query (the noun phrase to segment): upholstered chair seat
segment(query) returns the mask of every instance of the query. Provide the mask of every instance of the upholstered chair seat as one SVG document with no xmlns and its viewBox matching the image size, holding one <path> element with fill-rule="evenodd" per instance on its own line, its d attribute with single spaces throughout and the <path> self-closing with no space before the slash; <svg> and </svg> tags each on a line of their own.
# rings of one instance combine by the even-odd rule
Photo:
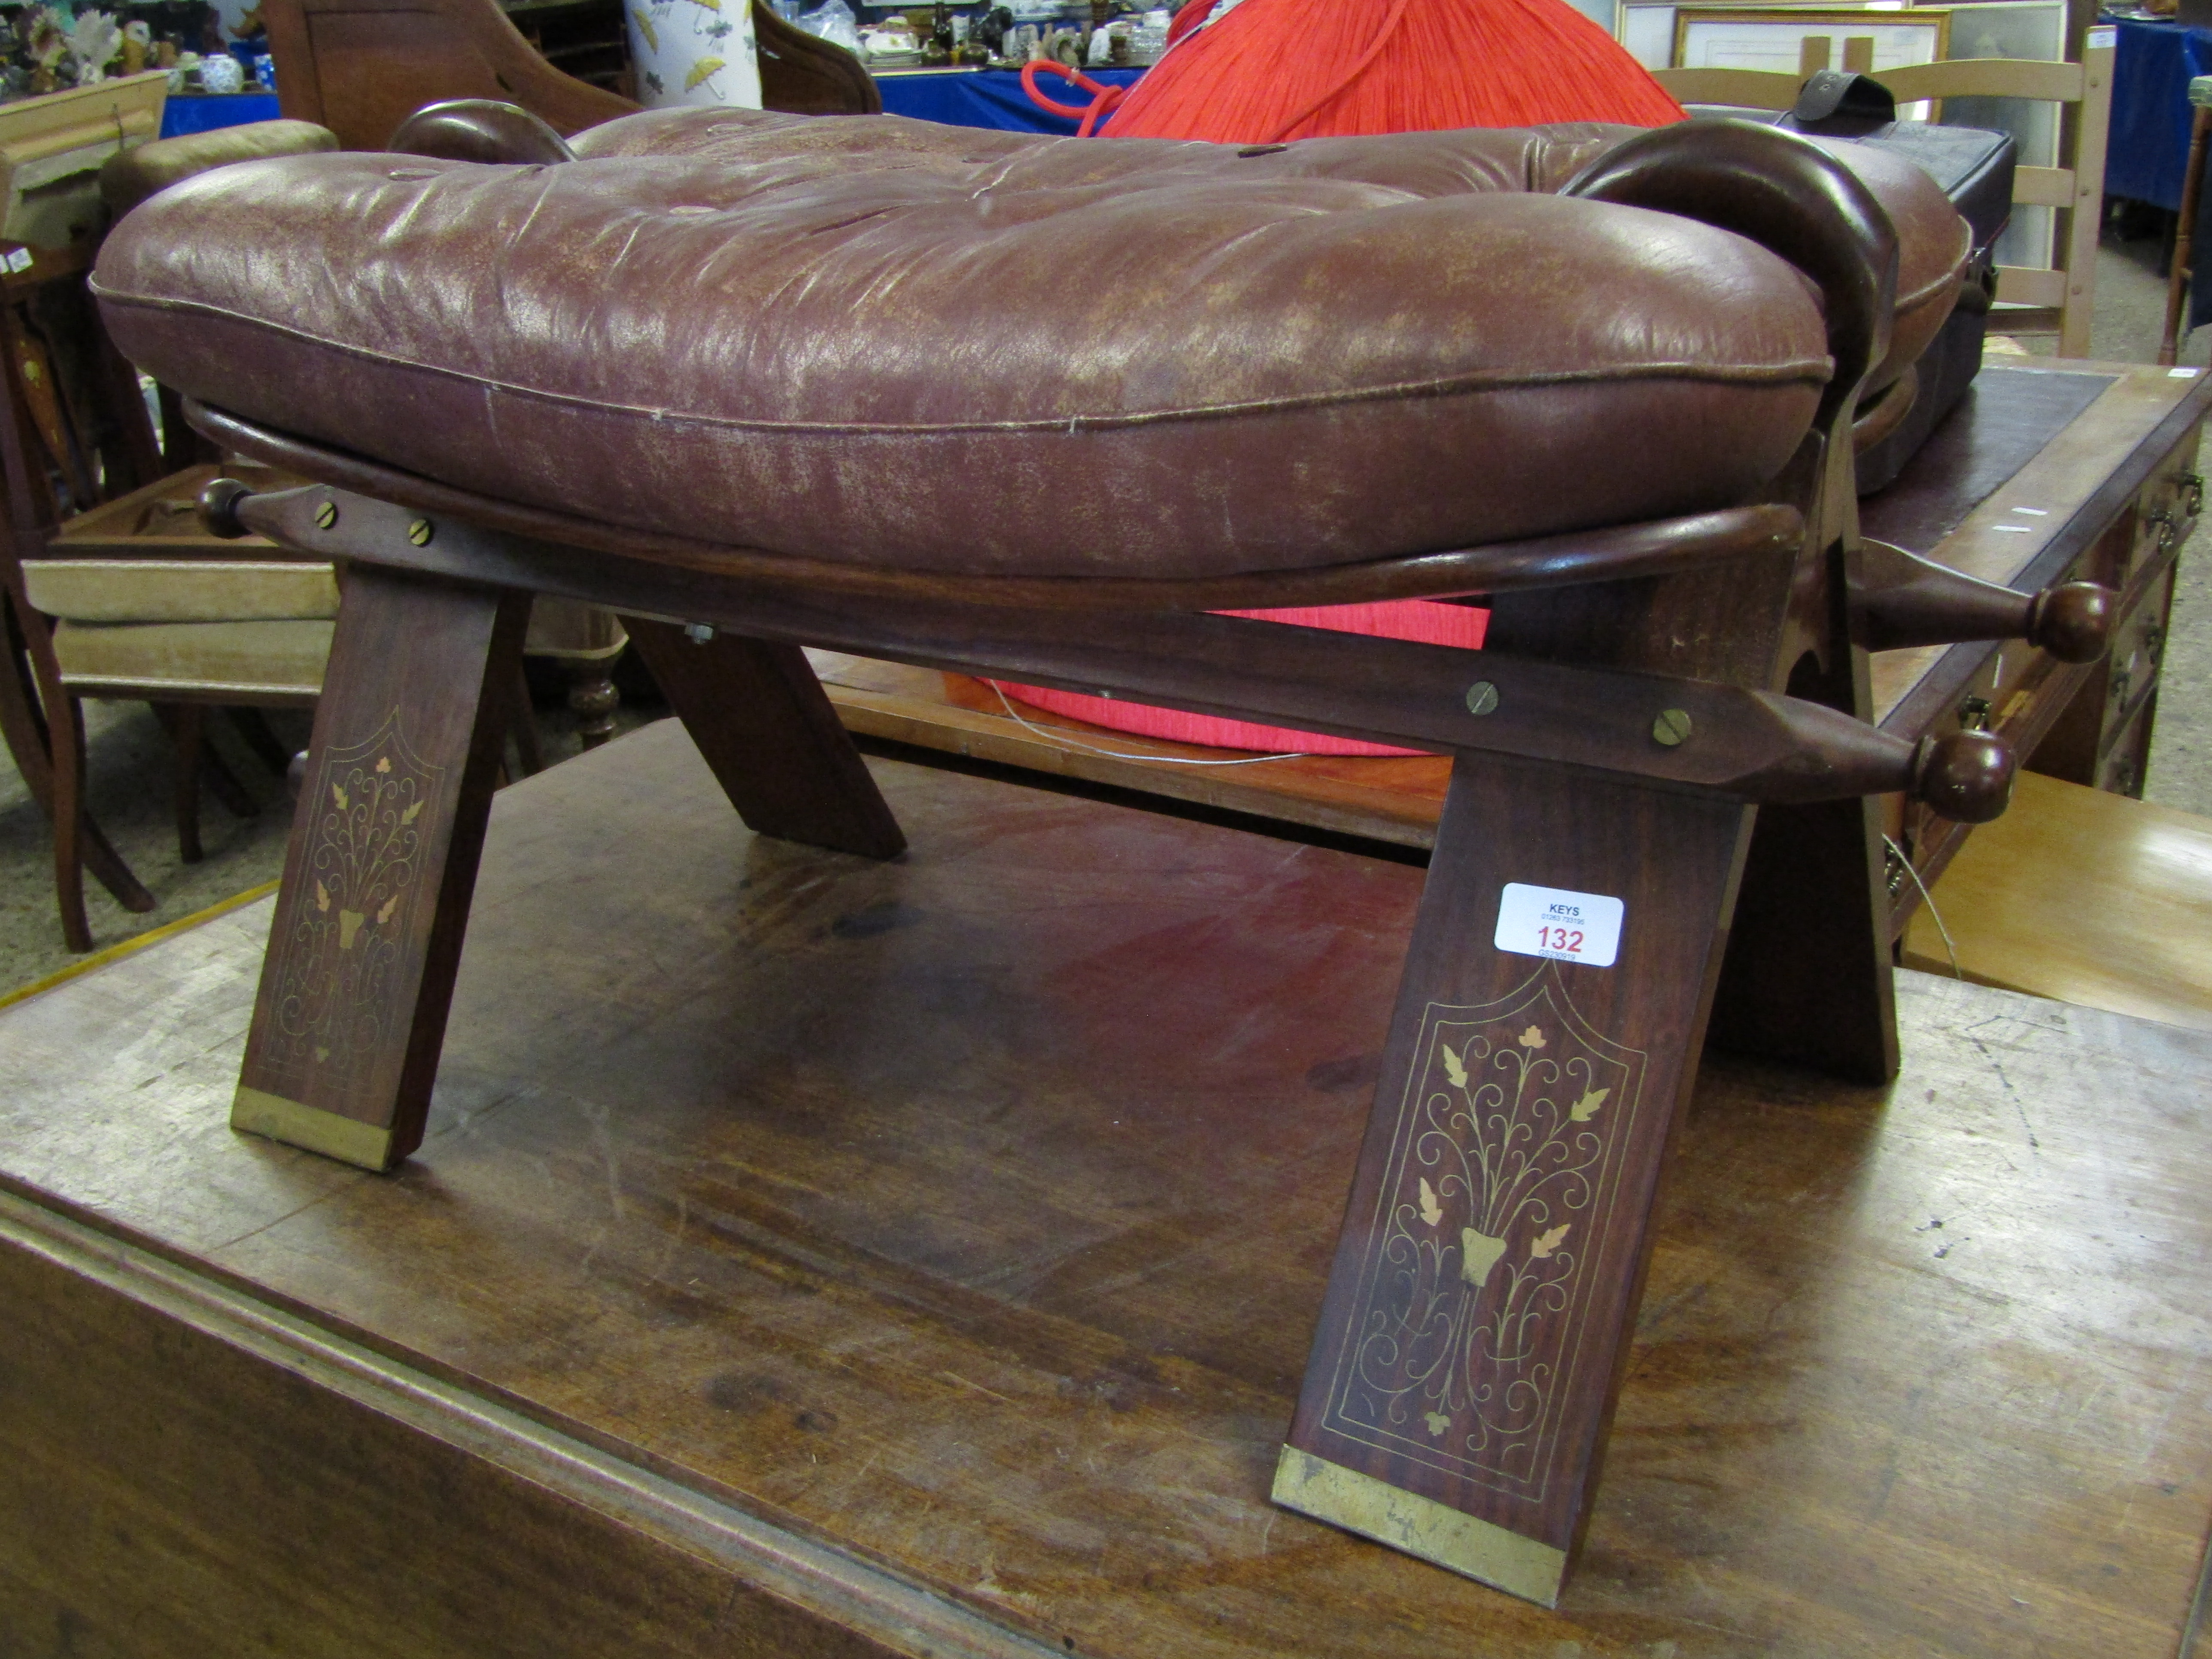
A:
<svg viewBox="0 0 2212 1659">
<path fill-rule="evenodd" d="M 1553 193 L 1579 167 L 1629 137 L 1626 129 L 1414 134 L 1249 148 L 1144 140 L 1102 144 L 972 131 L 885 117 L 825 118 L 671 109 L 593 128 L 566 163 L 517 167 L 349 152 L 229 167 L 167 190 L 120 224 L 104 247 L 95 284 L 118 343 L 163 381 L 234 415 L 480 495 L 610 526 L 837 563 L 975 576 L 1204 578 L 1328 566 L 1697 512 L 1741 502 L 1778 471 L 1806 431 L 1832 370 L 1814 287 L 1765 246 L 1698 219 Z M 1899 229 L 1901 259 L 1889 354 L 1868 384 L 1909 363 L 1950 307 L 1967 251 L 1966 227 L 1933 181 L 1893 157 L 1841 146 Z"/>
</svg>

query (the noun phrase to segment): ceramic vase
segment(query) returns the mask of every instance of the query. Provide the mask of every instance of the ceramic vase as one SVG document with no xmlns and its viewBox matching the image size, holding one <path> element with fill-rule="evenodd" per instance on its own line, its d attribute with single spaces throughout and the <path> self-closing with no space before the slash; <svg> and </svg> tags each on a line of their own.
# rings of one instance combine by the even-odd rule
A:
<svg viewBox="0 0 2212 1659">
<path fill-rule="evenodd" d="M 639 102 L 648 107 L 685 105 L 760 108 L 762 100 L 750 0 L 629 0 L 628 26 Z"/>
</svg>

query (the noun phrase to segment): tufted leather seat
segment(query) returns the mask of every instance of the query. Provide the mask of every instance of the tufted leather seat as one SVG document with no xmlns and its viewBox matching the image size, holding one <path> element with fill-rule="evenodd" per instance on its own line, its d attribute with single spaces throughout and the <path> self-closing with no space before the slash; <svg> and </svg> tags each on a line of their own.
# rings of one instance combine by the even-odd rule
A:
<svg viewBox="0 0 2212 1659">
<path fill-rule="evenodd" d="M 1319 140 L 1275 149 L 1146 141 L 1098 144 L 969 131 L 881 116 L 836 119 L 669 109 L 593 129 L 569 163 L 514 167 L 353 153 L 238 166 L 171 188 L 122 222 L 103 248 L 95 284 L 118 343 L 160 380 L 238 415 L 483 495 L 611 525 L 851 564 L 981 574 L 1206 576 L 1322 566 L 1698 511 L 1743 501 L 1778 470 L 1806 429 L 1830 370 L 1818 297 L 1776 254 L 1689 219 L 1549 193 L 1628 131 L 1591 127 Z M 1883 198 L 1906 247 L 1893 363 L 1908 362 L 1948 308 L 1966 240 L 1942 194 L 1910 167 L 1859 149 L 1844 157 Z"/>
</svg>

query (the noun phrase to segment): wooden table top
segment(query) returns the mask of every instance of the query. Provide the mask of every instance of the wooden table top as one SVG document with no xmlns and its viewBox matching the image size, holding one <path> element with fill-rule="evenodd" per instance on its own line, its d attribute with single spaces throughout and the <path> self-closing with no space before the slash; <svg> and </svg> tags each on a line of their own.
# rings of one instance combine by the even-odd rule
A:
<svg viewBox="0 0 2212 1659">
<path fill-rule="evenodd" d="M 46 1573 L 100 1576 L 81 1629 L 134 1655 L 305 1654 L 1052 1653 L 1121 1656 L 2078 1655 L 2174 1659 L 2198 1582 L 2212 1484 L 2212 1037 L 1907 973 L 1899 987 L 1905 1071 L 1886 1092 L 1712 1057 L 1682 1131 L 1586 1555 L 1554 1613 L 1272 1507 L 1267 1486 L 1309 1341 L 1420 875 L 1403 865 L 901 763 L 875 763 L 914 848 L 884 865 L 750 837 L 672 720 L 526 781 L 497 797 L 428 1143 L 396 1176 L 372 1176 L 225 1127 L 269 907 L 242 908 L 0 1013 L 0 1293 L 16 1322 L 0 1352 L 0 1627 Z M 123 1374 L 106 1318 L 16 1288 L 57 1261 L 187 1323 L 222 1312 L 229 1348 L 147 1335 L 156 1370 Z M 693 1565 L 659 1577 L 577 1542 L 581 1515 L 611 1513 Z M 731 1628 L 749 1584 L 878 1644 Z M 377 1474 L 378 1447 L 410 1434 L 446 1436 L 465 1467 L 430 1486 Z M 515 1471 L 550 1504 L 540 1531 L 484 1528 L 482 1469 Z M 281 1381 L 250 1413 L 214 1405 L 227 1352 L 271 1354 Z M 184 1404 L 86 1419 L 66 1403 L 174 1374 Z M 367 1403 L 319 1440 L 300 1416 L 319 1389 Z M 40 1472 L 68 1468 L 94 1496 L 50 1514 Z"/>
<path fill-rule="evenodd" d="M 2011 811 L 1973 836 L 1948 868 L 1934 895 L 1942 926 L 1924 905 L 1914 913 L 1903 939 L 1905 965 L 1944 975 L 1957 970 L 1978 982 L 2212 1031 L 2212 820 L 2033 774 L 2021 775 Z"/>
</svg>

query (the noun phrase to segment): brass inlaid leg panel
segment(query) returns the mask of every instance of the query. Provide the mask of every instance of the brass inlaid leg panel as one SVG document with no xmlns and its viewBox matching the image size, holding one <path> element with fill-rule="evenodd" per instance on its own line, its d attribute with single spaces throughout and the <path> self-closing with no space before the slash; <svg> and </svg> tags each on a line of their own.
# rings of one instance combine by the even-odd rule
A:
<svg viewBox="0 0 2212 1659">
<path fill-rule="evenodd" d="M 526 596 L 417 580 L 364 564 L 348 578 L 244 1059 L 234 1124 L 373 1170 L 402 1160 L 421 1140 L 506 724 L 507 698 L 529 611 Z"/>
<path fill-rule="evenodd" d="M 1749 813 L 1732 804 L 1463 758 L 1457 763 L 1380 1070 L 1371 1117 L 1288 1445 L 1310 1461 L 1276 1489 L 1288 1504 L 1541 1602 L 1553 1600 L 1584 1514 L 1633 1320 L 1654 1193 L 1670 1128 L 1692 1069 Z M 1546 912 L 1583 919 L 1538 938 L 1516 918 L 1516 889 L 1551 894 Z"/>
</svg>

